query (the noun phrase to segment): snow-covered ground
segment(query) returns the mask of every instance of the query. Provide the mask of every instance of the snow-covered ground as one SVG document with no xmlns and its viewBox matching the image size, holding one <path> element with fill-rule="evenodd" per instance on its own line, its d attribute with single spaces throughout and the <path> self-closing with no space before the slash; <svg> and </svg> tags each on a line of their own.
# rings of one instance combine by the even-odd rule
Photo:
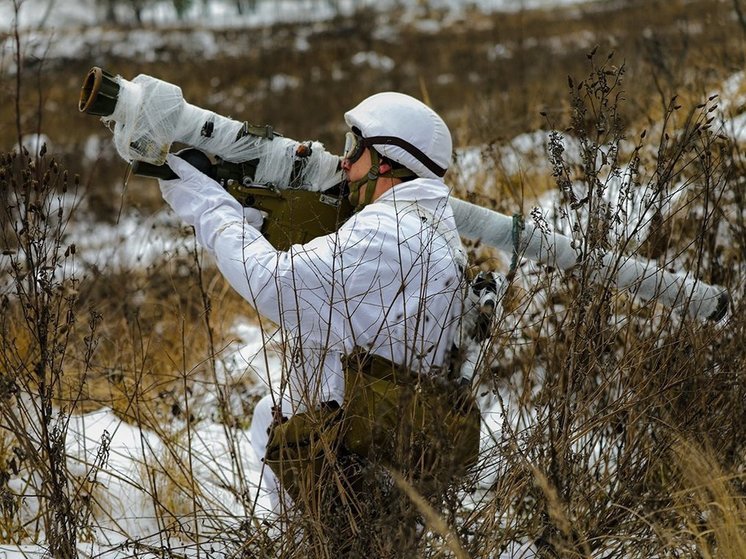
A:
<svg viewBox="0 0 746 559">
<path fill-rule="evenodd" d="M 145 540 L 159 532 L 144 465 L 162 459 L 165 443 L 159 434 L 134 427 L 106 408 L 71 418 L 67 444 L 71 470 L 87 476 L 105 440 L 109 457 L 98 472 L 98 500 L 109 507 L 97 521 L 92 544 L 81 544 L 81 556 L 116 558 L 133 556 L 123 545 L 127 540 Z M 77 244 L 81 266 L 144 267 L 184 247 L 184 240 L 174 232 L 173 220 L 164 212 L 145 219 L 137 215 L 126 215 L 114 226 L 95 225 L 95 235 L 82 223 L 68 229 L 69 242 Z M 242 510 L 226 487 L 234 482 L 234 469 L 240 466 L 261 507 L 266 506 L 266 497 L 257 490 L 261 466 L 250 447 L 249 429 L 233 429 L 230 442 L 221 423 L 209 418 L 196 425 L 191 448 L 195 478 L 211 501 L 240 516 Z M 93 0 L 25 0 L 20 7 L 20 26 L 30 30 L 40 25 L 70 39 L 59 43 L 58 56 L 74 55 L 105 32 L 93 26 L 96 20 Z M 259 394 L 280 377 L 281 359 L 271 349 L 265 362 L 262 348 L 266 340 L 263 332 L 254 324 L 247 322 L 235 325 L 236 340 L 219 355 L 221 381 L 227 381 L 230 375 L 252 371 Z M 230 2 L 211 2 L 209 14 L 202 13 L 197 2 L 187 18 L 206 27 L 263 25 L 274 21 L 326 19 L 333 14 L 327 2 L 261 2 L 256 13 L 237 18 Z M 516 393 L 507 389 L 497 397 L 484 399 L 483 447 L 500 443 L 505 424 L 520 429 L 532 418 L 517 415 Z M 500 162 L 507 171 L 519 173 L 526 160 L 543 160 L 548 134 L 542 131 L 518 137 L 501 149 Z M 743 106 L 744 72 L 735 73 L 723 86 L 721 113 L 724 133 L 746 142 L 746 114 L 732 116 L 728 110 Z M 431 6 L 443 5 L 458 11 L 476 3 L 482 10 L 499 10 L 576 3 L 580 0 L 481 0 L 462 3 L 456 0 L 431 0 Z M 484 173 L 487 162 L 476 148 L 459 153 L 463 181 L 467 189 Z M 44 557 L 44 545 L 7 546 L 0 546 L 0 557 Z M 175 13 L 164 4 L 144 11 L 144 20 L 163 25 L 176 23 Z M 367 52 L 354 54 L 353 61 L 386 69 L 392 61 Z M 208 56 L 211 51 L 211 35 L 195 31 L 185 31 L 187 41 L 198 45 Z M 0 23 L 9 27 L 14 17 L 10 0 L 0 1 Z M 518 544 L 503 557 L 532 557 L 532 547 Z M 141 40 L 133 42 L 150 49 L 158 31 L 141 30 Z M 341 9 L 349 11 L 369 0 L 340 0 Z M 639 202 L 626 200 L 634 206 L 626 208 L 633 217 L 644 218 Z M 546 207 L 554 207 L 557 197 L 551 193 L 539 202 Z M 206 391 L 201 402 L 206 410 L 216 406 Z M 241 457 L 238 466 L 230 457 L 229 446 Z M 190 549 L 185 553 L 205 557 L 204 550 Z M 21 490 L 25 481 L 20 477 L 12 482 Z M 31 497 L 26 504 L 31 512 L 36 505 Z M 369 1 L 379 7 L 385 7 L 386 1 Z M 218 549 L 209 557 L 223 557 Z M 616 192 L 612 187 L 608 194 L 612 199 Z M 408 2 L 416 10 L 417 1 Z M 138 557 L 158 556 L 142 554 Z"/>
<path fill-rule="evenodd" d="M 233 0 L 213 0 L 209 2 L 193 2 L 181 21 L 208 27 L 243 27 L 262 26 L 278 22 L 307 22 L 327 19 L 337 14 L 350 14 L 354 9 L 367 8 L 385 10 L 400 6 L 410 9 L 416 14 L 422 11 L 422 2 L 415 0 L 338 0 L 331 2 L 327 0 L 258 0 L 255 11 L 238 14 Z M 94 25 L 100 22 L 103 7 L 94 0 L 18 0 L 21 6 L 18 22 L 21 29 L 50 28 L 59 30 Z M 457 14 L 465 10 L 479 9 L 486 12 L 499 11 L 513 11 L 584 3 L 589 0 L 429 0 L 428 4 L 432 8 L 444 10 Z M 181 23 L 171 2 L 163 1 L 146 5 L 142 12 L 143 23 L 165 25 Z M 10 27 L 15 18 L 13 0 L 1 0 L 0 5 L 0 29 Z M 133 19 L 124 2 L 117 7 L 118 15 L 124 19 Z"/>
<path fill-rule="evenodd" d="M 524 9 L 582 3 L 589 0 L 430 0 L 430 6 L 442 10 L 425 13 L 417 0 L 339 0 L 336 6 L 325 0 L 266 0 L 258 2 L 255 11 L 237 15 L 234 0 L 213 0 L 208 3 L 193 2 L 182 20 L 178 19 L 171 3 L 167 1 L 146 3 L 142 13 L 143 25 L 132 26 L 132 13 L 127 10 L 126 3 L 118 4 L 119 21 L 130 23 L 124 27 L 100 27 L 102 5 L 94 0 L 22 0 L 17 15 L 12 0 L 1 0 L 0 5 L 0 33 L 11 30 L 16 21 L 22 32 L 22 52 L 27 59 L 62 60 L 88 58 L 94 60 L 104 44 L 109 55 L 153 62 L 160 52 L 177 52 L 207 60 L 220 56 L 242 56 L 245 45 L 227 43 L 219 37 L 221 28 L 256 28 L 279 22 L 316 22 L 329 20 L 337 14 L 349 14 L 355 9 L 369 7 L 382 12 L 394 6 L 403 6 L 405 10 L 398 23 L 410 22 L 423 32 L 436 33 L 443 26 L 466 10 L 480 9 L 485 12 Z M 14 72 L 14 38 L 9 34 L 0 43 L 0 62 L 5 58 L 7 71 Z M 367 64 L 386 69 L 393 61 L 378 57 L 377 53 L 356 53 L 354 64 Z M 498 44 L 495 48 L 505 56 L 510 54 L 507 47 Z M 302 51 L 304 39 L 301 33 L 294 46 Z M 388 27 L 379 31 L 381 36 L 396 32 Z M 170 28 L 168 33 L 161 32 L 165 28 Z"/>
</svg>

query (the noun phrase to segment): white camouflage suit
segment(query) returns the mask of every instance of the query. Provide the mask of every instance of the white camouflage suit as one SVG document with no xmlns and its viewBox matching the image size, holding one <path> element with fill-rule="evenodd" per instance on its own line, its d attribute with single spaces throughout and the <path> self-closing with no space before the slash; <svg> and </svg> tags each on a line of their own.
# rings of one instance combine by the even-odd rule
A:
<svg viewBox="0 0 746 559">
<path fill-rule="evenodd" d="M 462 308 L 462 251 L 448 199 L 450 189 L 438 178 L 421 178 L 401 183 L 351 217 L 337 232 L 293 247 L 287 252 L 277 251 L 244 217 L 244 208 L 219 185 L 182 160 L 170 155 L 167 163 L 182 179 L 161 182 L 163 197 L 184 221 L 195 228 L 198 243 L 214 256 L 220 270 L 232 287 L 263 315 L 280 325 L 291 344 L 286 394 L 268 394 L 256 407 L 251 429 L 252 445 L 260 459 L 265 455 L 273 402 L 282 401 L 283 414 L 288 415 L 332 399 L 343 405 L 344 381 L 341 358 L 358 347 L 424 374 L 436 373 L 447 361 L 455 337 Z M 268 467 L 264 471 L 265 486 L 272 488 L 276 482 Z"/>
</svg>

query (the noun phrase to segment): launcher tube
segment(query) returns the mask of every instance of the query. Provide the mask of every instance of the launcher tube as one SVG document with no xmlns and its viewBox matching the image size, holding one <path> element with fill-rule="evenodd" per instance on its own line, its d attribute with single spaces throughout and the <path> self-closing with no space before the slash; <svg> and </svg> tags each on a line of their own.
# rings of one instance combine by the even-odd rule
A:
<svg viewBox="0 0 746 559">
<path fill-rule="evenodd" d="M 343 178 L 339 163 L 339 158 L 327 152 L 319 142 L 311 142 L 305 146 L 299 172 L 298 167 L 299 142 L 274 134 L 268 127 L 264 137 L 251 133 L 243 134 L 245 124 L 185 102 L 180 87 L 147 75 L 140 75 L 130 81 L 95 68 L 89 73 L 82 89 L 79 110 L 100 115 L 105 122 L 114 124 L 114 142 L 120 156 L 127 161 L 141 161 L 162 166 L 173 142 L 180 142 L 231 162 L 259 161 L 253 181 L 262 184 L 288 185 L 292 171 L 299 175 L 297 186 L 314 191 L 324 191 L 339 183 Z M 105 91 L 112 92 L 105 102 L 99 102 Z"/>
<path fill-rule="evenodd" d="M 119 154 L 127 161 L 143 161 L 157 165 L 163 164 L 172 143 L 178 141 L 231 162 L 258 161 L 254 182 L 261 184 L 288 185 L 291 173 L 297 169 L 298 142 L 268 133 L 265 137 L 254 134 L 241 134 L 244 124 L 187 103 L 179 87 L 146 75 L 140 75 L 131 81 L 107 73 L 99 68 L 92 68 L 84 83 L 79 103 L 79 111 L 101 116 L 105 122 L 114 122 L 114 140 Z M 595 280 L 604 281 L 611 276 L 612 283 L 619 289 L 626 289 L 643 300 L 657 300 L 672 308 L 684 307 L 691 316 L 719 320 L 726 314 L 729 301 L 727 292 L 721 288 L 700 282 L 688 275 L 678 275 L 660 269 L 654 263 L 635 257 L 622 257 L 610 253 L 602 255 Z M 523 257 L 564 270 L 572 269 L 578 262 L 578 254 L 568 237 L 552 232 L 546 232 L 528 222 L 522 230 L 516 247 L 513 238 L 514 227 L 512 218 L 452 197 L 452 203 L 459 234 L 507 252 L 517 250 Z M 327 152 L 319 142 L 312 142 L 310 155 L 303 159 L 300 188 L 323 192 L 343 180 L 338 157 Z"/>
<path fill-rule="evenodd" d="M 669 307 L 685 309 L 689 316 L 719 321 L 727 311 L 729 299 L 727 293 L 723 288 L 698 281 L 689 275 L 676 274 L 662 270 L 653 262 L 634 256 L 621 256 L 611 253 L 601 255 L 599 268 L 594 275 L 595 281 L 605 281 L 609 279 L 616 288 L 630 291 L 635 296 L 643 300 L 656 300 Z M 571 239 L 558 233 L 543 231 L 532 224 L 526 224 L 519 238 L 518 247 L 514 241 L 514 227 L 513 218 L 462 200 L 450 198 L 458 230 L 463 237 L 479 241 L 506 252 L 518 251 L 521 256 L 563 270 L 569 270 L 578 264 L 578 252 L 573 248 Z"/>
</svg>

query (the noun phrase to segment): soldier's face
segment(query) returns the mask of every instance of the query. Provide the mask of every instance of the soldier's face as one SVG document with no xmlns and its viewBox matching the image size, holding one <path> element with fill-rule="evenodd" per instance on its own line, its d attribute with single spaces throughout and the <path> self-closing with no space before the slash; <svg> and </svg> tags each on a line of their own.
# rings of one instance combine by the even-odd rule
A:
<svg viewBox="0 0 746 559">
<path fill-rule="evenodd" d="M 365 148 L 361 154 L 353 161 L 347 158 L 343 159 L 342 164 L 342 168 L 346 175 L 348 181 L 356 181 L 361 179 L 367 175 L 372 164 L 370 152 L 370 148 Z"/>
</svg>

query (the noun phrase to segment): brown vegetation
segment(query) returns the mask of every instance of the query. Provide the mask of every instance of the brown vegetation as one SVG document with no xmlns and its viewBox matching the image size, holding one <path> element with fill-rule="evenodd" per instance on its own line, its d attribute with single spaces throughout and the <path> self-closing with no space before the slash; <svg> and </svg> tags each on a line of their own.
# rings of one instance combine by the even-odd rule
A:
<svg viewBox="0 0 746 559">
<path fill-rule="evenodd" d="M 82 160 L 83 147 L 93 133 L 104 135 L 95 119 L 75 113 L 78 87 L 89 66 L 97 63 L 130 78 L 141 71 L 181 85 L 189 101 L 218 112 L 272 125 L 295 138 L 319 137 L 333 148 L 341 141 L 343 111 L 373 91 L 390 88 L 427 97 L 455 130 L 458 147 L 483 145 L 484 161 L 498 161 L 497 150 L 517 134 L 550 127 L 581 146 L 578 157 L 566 153 L 515 176 L 496 167 L 482 180 L 495 186 L 480 199 L 507 212 L 526 211 L 536 190 L 555 187 L 564 177 L 603 191 L 597 177 L 619 170 L 628 160 L 597 165 L 599 145 L 616 146 L 625 157 L 641 157 L 633 187 L 665 190 L 673 184 L 687 184 L 687 196 L 672 209 L 662 213 L 641 251 L 652 259 L 680 253 L 678 261 L 707 281 L 727 286 L 735 296 L 732 312 L 723 324 L 703 324 L 588 281 L 595 265 L 590 257 L 572 277 L 524 265 L 511 291 L 512 303 L 495 330 L 481 376 L 482 402 L 522 421 L 500 424 L 498 440 L 484 449 L 483 468 L 439 503 L 427 503 L 402 480 L 396 498 L 401 516 L 379 517 L 365 545 L 393 556 L 397 550 L 391 539 L 405 518 L 421 515 L 427 528 L 415 545 L 420 556 L 497 557 L 516 541 L 531 542 L 542 557 L 611 557 L 627 559 L 665 556 L 740 559 L 746 555 L 746 434 L 746 324 L 743 299 L 746 247 L 743 147 L 723 136 L 710 119 L 714 89 L 744 64 L 743 37 L 730 2 L 706 0 L 691 2 L 601 2 L 560 10 L 487 15 L 471 13 L 432 34 L 395 12 L 357 15 L 307 27 L 296 25 L 219 32 L 220 42 L 243 48 L 243 54 L 203 61 L 168 48 L 147 61 L 117 57 L 103 44 L 93 60 L 42 61 L 24 66 L 20 91 L 6 79 L 2 87 L 22 100 L 18 122 L 11 102 L 0 106 L 3 256 L 0 335 L 0 537 L 5 543 L 34 539 L 34 522 L 21 522 L 24 498 L 11 479 L 34 479 L 25 489 L 43 502 L 35 520 L 55 543 L 55 557 L 72 557 L 75 543 L 88 537 L 94 511 L 107 509 L 95 490 L 106 460 L 85 465 L 85 475 L 71 473 L 62 450 L 66 417 L 106 405 L 125 421 L 161 435 L 168 443 L 163 455 L 153 456 L 137 489 L 150 493 L 164 534 L 177 534 L 188 542 L 215 539 L 246 556 L 325 556 L 323 537 L 297 537 L 293 527 L 313 525 L 314 519 L 284 519 L 273 527 L 230 516 L 227 504 L 211 502 L 192 476 L 193 427 L 204 419 L 197 395 L 216 392 L 217 420 L 234 437 L 244 427 L 253 402 L 251 387 L 218 380 L 216 363 L 238 317 L 253 313 L 196 252 L 185 252 L 141 270 L 110 270 L 87 266 L 73 275 L 66 266 L 76 261 L 76 249 L 65 240 L 70 219 L 114 222 L 131 207 L 153 213 L 161 204 L 154 184 L 133 178 L 122 192 L 123 165 L 104 141 L 102 155 L 93 163 Z M 614 218 L 591 202 L 566 216 L 595 233 L 584 240 L 586 252 L 609 243 Z M 55 157 L 10 153 L 20 132 L 40 129 L 53 140 Z M 391 58 L 396 65 L 390 70 L 354 65 L 351 56 L 362 50 Z M 271 91 L 271 77 L 278 74 L 297 77 L 302 87 Z M 250 497 L 242 477 L 231 490 L 250 512 Z M 85 204 L 68 207 L 59 201 L 63 192 L 76 190 Z M 311 44 L 307 52 L 290 48 L 301 35 Z M 209 535 L 201 531 L 205 517 L 217 529 Z M 479 256 L 484 265 L 495 264 L 488 252 Z M 229 400 L 237 394 L 242 404 L 237 411 Z M 462 191 L 458 169 L 450 176 Z"/>
</svg>

